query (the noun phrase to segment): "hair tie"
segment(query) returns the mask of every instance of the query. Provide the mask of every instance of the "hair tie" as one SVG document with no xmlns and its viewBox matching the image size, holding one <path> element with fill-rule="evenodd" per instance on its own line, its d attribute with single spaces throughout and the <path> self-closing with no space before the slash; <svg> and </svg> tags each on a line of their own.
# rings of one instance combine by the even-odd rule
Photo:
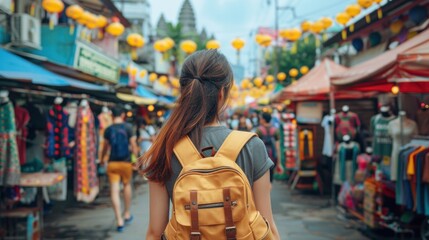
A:
<svg viewBox="0 0 429 240">
<path fill-rule="evenodd" d="M 195 79 L 202 83 L 202 79 L 198 76 L 196 76 L 192 78 Z"/>
</svg>

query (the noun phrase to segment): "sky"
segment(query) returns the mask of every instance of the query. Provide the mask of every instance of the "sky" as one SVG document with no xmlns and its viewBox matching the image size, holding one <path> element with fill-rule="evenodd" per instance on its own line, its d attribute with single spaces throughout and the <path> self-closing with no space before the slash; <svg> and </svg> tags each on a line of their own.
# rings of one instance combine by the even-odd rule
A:
<svg viewBox="0 0 429 240">
<path fill-rule="evenodd" d="M 241 52 L 240 63 L 245 66 L 247 75 L 249 75 L 254 65 L 252 61 L 257 55 L 257 47 L 253 37 L 258 27 L 270 27 L 274 28 L 274 3 L 276 0 L 190 0 L 196 16 L 197 30 L 201 31 L 204 26 L 210 37 L 213 32 L 221 45 L 220 51 L 225 54 L 230 62 L 236 64 L 236 54 L 231 45 L 231 41 L 236 37 L 240 37 L 246 41 L 246 45 Z M 336 14 L 342 11 L 350 4 L 356 2 L 356 0 L 277 0 L 279 8 L 283 8 L 287 6 L 291 6 L 295 8 L 296 17 L 294 17 L 292 11 L 283 9 L 279 10 L 279 29 L 284 28 L 299 27 L 300 22 L 304 20 L 317 20 L 322 17 L 326 16 L 334 19 Z M 151 8 L 151 16 L 152 26 L 156 27 L 156 24 L 162 12 L 167 21 L 177 23 L 178 15 L 184 0 L 150 0 Z"/>
</svg>

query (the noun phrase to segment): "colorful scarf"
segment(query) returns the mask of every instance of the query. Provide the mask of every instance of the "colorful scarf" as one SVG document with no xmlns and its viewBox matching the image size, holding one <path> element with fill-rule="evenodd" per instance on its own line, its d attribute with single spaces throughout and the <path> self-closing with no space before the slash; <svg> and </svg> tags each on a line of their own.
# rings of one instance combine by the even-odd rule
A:
<svg viewBox="0 0 429 240">
<path fill-rule="evenodd" d="M 10 102 L 0 103 L 0 186 L 9 186 L 18 185 L 20 181 L 20 167 L 19 158 L 16 139 L 16 131 L 14 110 L 13 106 Z"/>
<path fill-rule="evenodd" d="M 52 109 L 48 111 L 47 123 L 46 156 L 50 158 L 58 159 L 62 157 L 71 157 L 70 149 L 68 145 L 69 141 L 69 129 L 67 124 L 68 122 L 68 114 L 63 110 L 62 106 L 58 105 L 54 105 Z"/>
<path fill-rule="evenodd" d="M 94 117 L 89 107 L 79 107 L 77 115 L 77 120 L 75 136 L 76 141 L 74 173 L 75 171 L 75 192 L 77 200 L 89 203 L 93 201 L 97 195 L 99 191 L 97 174 L 96 163 L 96 141 Z"/>
</svg>

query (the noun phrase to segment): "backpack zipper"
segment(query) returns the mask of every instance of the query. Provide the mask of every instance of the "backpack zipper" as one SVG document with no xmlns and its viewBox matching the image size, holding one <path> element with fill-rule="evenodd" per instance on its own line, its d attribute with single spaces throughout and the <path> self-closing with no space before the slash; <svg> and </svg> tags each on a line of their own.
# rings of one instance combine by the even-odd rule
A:
<svg viewBox="0 0 429 240">
<path fill-rule="evenodd" d="M 224 203 L 223 202 L 219 202 L 217 203 L 200 204 L 198 205 L 198 209 L 204 209 L 219 208 L 224 207 Z M 232 207 L 234 207 L 238 205 L 237 201 L 232 201 L 231 204 Z M 188 204 L 189 205 L 185 205 L 185 210 L 190 210 L 191 208 L 192 207 Z"/>
</svg>

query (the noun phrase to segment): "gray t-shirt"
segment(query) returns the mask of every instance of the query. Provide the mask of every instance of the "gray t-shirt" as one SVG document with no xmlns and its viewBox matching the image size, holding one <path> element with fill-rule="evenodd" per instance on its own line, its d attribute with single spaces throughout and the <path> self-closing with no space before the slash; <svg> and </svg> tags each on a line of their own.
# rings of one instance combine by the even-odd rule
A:
<svg viewBox="0 0 429 240">
<path fill-rule="evenodd" d="M 268 156 L 265 146 L 262 140 L 257 137 L 253 137 L 242 149 L 236 161 L 246 175 L 251 185 L 268 171 L 274 164 Z M 218 150 L 226 138 L 232 130 L 229 129 L 223 126 L 212 126 L 203 128 L 202 140 L 200 149 L 212 146 L 217 150 Z M 177 178 L 182 168 L 180 163 L 174 155 L 171 162 L 172 170 L 172 176 L 166 183 L 166 187 L 171 200 L 173 188 Z"/>
</svg>

